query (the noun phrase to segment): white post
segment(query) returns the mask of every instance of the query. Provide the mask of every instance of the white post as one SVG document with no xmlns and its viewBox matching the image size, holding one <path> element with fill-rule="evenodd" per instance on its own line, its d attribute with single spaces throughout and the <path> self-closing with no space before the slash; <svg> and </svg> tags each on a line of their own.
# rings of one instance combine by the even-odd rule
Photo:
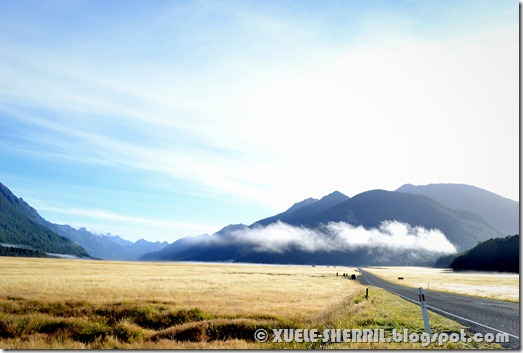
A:
<svg viewBox="0 0 523 353">
<path fill-rule="evenodd" d="M 426 305 L 424 292 L 422 288 L 420 286 L 419 291 L 419 299 L 421 303 L 422 312 L 424 320 L 425 330 L 430 336 L 431 334 L 430 327 L 427 309 Z"/>
</svg>

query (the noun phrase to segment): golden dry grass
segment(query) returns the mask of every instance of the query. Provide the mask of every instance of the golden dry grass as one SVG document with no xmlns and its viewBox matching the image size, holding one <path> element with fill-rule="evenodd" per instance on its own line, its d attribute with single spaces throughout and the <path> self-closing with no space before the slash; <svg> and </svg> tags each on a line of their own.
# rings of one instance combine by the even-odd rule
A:
<svg viewBox="0 0 523 353">
<path fill-rule="evenodd" d="M 75 300 L 102 303 L 149 301 L 168 302 L 181 308 L 198 308 L 213 315 L 304 317 L 320 311 L 327 306 L 354 292 L 358 287 L 354 281 L 342 281 L 335 276 L 336 271 L 343 273 L 343 268 L 299 266 L 270 266 L 226 264 L 197 264 L 85 261 L 58 259 L 38 259 L 1 257 L 0 264 L 1 269 L 0 276 L 0 297 L 10 296 L 36 300 L 59 301 Z"/>
<path fill-rule="evenodd" d="M 465 294 L 495 299 L 519 302 L 519 274 L 487 272 L 455 272 L 451 269 L 443 269 L 423 267 L 368 267 L 366 270 L 388 281 L 398 284 L 412 287 Z M 398 277 L 403 277 L 403 280 L 398 280 Z"/>
<path fill-rule="evenodd" d="M 17 349 L 87 348 L 96 349 L 187 349 L 328 348 L 421 348 L 417 345 L 399 343 L 391 344 L 260 343 L 253 342 L 253 334 L 257 328 L 263 328 L 269 331 L 273 328 L 383 328 L 389 331 L 393 328 L 407 328 L 420 333 L 424 328 L 418 306 L 404 301 L 380 289 L 372 289 L 370 299 L 365 298 L 365 288 L 356 281 L 347 280 L 341 274 L 354 272 L 354 268 L 338 267 L 280 266 L 262 265 L 148 263 L 18 258 L 0 257 L 0 334 L 0 348 Z M 447 332 L 460 330 L 461 325 L 431 313 L 431 322 L 435 329 Z M 472 348 L 464 345 L 446 345 L 442 348 Z"/>
</svg>

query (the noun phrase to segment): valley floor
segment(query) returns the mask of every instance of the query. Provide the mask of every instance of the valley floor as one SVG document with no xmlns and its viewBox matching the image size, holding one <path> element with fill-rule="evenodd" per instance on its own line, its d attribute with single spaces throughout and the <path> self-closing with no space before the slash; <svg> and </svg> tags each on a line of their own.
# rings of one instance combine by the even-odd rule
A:
<svg viewBox="0 0 523 353">
<path fill-rule="evenodd" d="M 389 337 L 393 329 L 422 333 L 424 328 L 419 306 L 407 302 L 377 288 L 372 289 L 367 299 L 365 295 L 365 286 L 342 275 L 355 273 L 353 268 L 329 267 L 217 264 L 148 263 L 0 257 L 0 349 L 92 348 L 97 349 L 118 348 L 122 349 L 233 348 L 249 349 L 296 348 L 421 349 L 420 343 L 296 343 L 259 343 L 254 340 L 254 333 L 259 329 L 270 331 L 278 328 L 353 329 L 383 329 Z M 458 332 L 463 326 L 430 312 L 432 329 L 436 332 Z M 497 348 L 496 344 L 448 342 L 439 348 Z"/>
</svg>

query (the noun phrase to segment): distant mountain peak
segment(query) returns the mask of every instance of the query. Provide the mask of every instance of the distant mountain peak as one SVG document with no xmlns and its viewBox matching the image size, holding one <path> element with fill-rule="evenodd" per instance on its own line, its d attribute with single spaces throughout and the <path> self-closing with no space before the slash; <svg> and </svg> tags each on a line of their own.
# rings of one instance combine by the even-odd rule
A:
<svg viewBox="0 0 523 353">
<path fill-rule="evenodd" d="M 403 190 L 414 188 L 417 186 L 410 183 L 407 183 L 401 186 L 397 189 L 394 191 L 401 192 Z"/>
<path fill-rule="evenodd" d="M 287 210 L 286 213 L 290 213 L 294 212 L 303 207 L 311 205 L 318 202 L 322 203 L 329 202 L 340 203 L 350 198 L 337 190 L 325 196 L 320 199 L 308 198 L 300 202 L 296 203 Z"/>
<path fill-rule="evenodd" d="M 141 245 L 139 246 L 152 244 L 154 245 L 158 245 L 161 244 L 168 245 L 168 242 L 166 241 L 158 241 L 152 242 L 147 240 L 143 238 L 140 239 L 134 242 L 134 245 Z"/>
<path fill-rule="evenodd" d="M 296 203 L 292 206 L 285 212 L 293 212 L 300 208 L 314 203 L 320 200 L 313 198 L 308 198 L 304 200 Z"/>
<path fill-rule="evenodd" d="M 258 221 L 252 224 L 265 225 L 279 221 L 284 223 L 293 224 L 302 224 L 309 218 L 319 214 L 349 199 L 349 197 L 338 191 L 335 191 L 330 194 L 325 196 L 320 199 L 309 198 L 295 204 L 286 211 L 271 217 L 266 218 Z"/>
<path fill-rule="evenodd" d="M 344 201 L 348 199 L 349 199 L 349 197 L 342 193 L 336 190 L 336 191 L 333 192 L 323 197 L 322 197 L 320 201 L 329 200 L 340 200 Z"/>
<path fill-rule="evenodd" d="M 243 224 L 239 223 L 241 224 L 231 224 L 226 226 L 219 231 L 213 234 L 223 234 L 233 232 L 238 230 L 242 230 L 246 228 L 247 228 L 247 226 Z"/>
</svg>

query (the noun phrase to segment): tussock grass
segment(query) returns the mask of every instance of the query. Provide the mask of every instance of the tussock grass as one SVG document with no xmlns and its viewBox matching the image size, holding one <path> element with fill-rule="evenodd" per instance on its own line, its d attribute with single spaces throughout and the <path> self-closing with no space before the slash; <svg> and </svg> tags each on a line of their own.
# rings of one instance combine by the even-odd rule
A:
<svg viewBox="0 0 523 353">
<path fill-rule="evenodd" d="M 91 348 L 110 341 L 130 344 L 142 341 L 158 330 L 162 330 L 169 327 L 175 327 L 190 322 L 197 322 L 205 319 L 204 314 L 197 308 L 187 310 L 183 309 L 176 311 L 167 309 L 160 304 L 154 305 L 129 304 L 121 305 L 96 304 L 81 308 L 81 303 L 64 307 L 59 303 L 54 303 L 29 301 L 4 299 L 0 301 L 2 310 L 0 317 L 0 339 L 4 339 L 12 345 L 16 340 L 29 341 L 43 337 L 47 337 L 50 342 L 66 342 L 73 341 L 82 343 Z"/>
<path fill-rule="evenodd" d="M 160 302 L 183 308 L 197 308 L 217 316 L 255 316 L 268 318 L 303 317 L 322 310 L 326 304 L 338 301 L 354 289 L 350 282 L 337 280 L 336 271 L 342 272 L 342 268 L 299 266 L 276 266 L 204 264 L 148 263 L 129 262 L 83 261 L 60 259 L 41 259 L 0 257 L 0 265 L 3 269 L 0 273 L 0 297 L 12 297 L 49 302 L 80 301 L 91 303 L 141 302 L 146 303 Z"/>
<path fill-rule="evenodd" d="M 331 306 L 319 314 L 311 317 L 309 321 L 303 323 L 300 327 L 309 328 L 316 328 L 321 332 L 325 329 L 384 329 L 386 338 L 391 337 L 394 329 L 402 333 L 404 329 L 408 330 L 409 334 L 414 332 L 420 334 L 425 332 L 420 306 L 401 299 L 379 288 L 372 287 L 369 292 L 369 299 L 365 298 L 364 287 L 360 292 L 348 297 L 338 305 Z M 500 345 L 492 343 L 481 343 L 447 342 L 441 346 L 434 344 L 424 347 L 421 342 L 413 343 L 408 342 L 394 343 L 381 342 L 339 343 L 324 342 L 310 343 L 292 343 L 268 343 L 264 344 L 266 348 L 275 349 L 413 349 L 501 349 Z M 429 319 L 432 333 L 459 333 L 464 326 L 451 320 L 429 311 Z"/>
<path fill-rule="evenodd" d="M 420 306 L 398 298 L 398 297 L 382 289 L 374 287 L 370 289 L 369 300 L 365 302 L 365 309 L 360 311 L 358 315 L 348 315 L 341 318 L 339 323 L 342 327 L 376 329 L 385 329 L 386 337 L 390 337 L 393 329 L 400 331 L 406 328 L 410 333 L 415 332 L 419 334 L 425 332 L 423 319 Z M 366 349 L 448 349 L 498 349 L 501 347 L 497 344 L 477 343 L 470 343 L 458 342 L 456 343 L 448 342 L 441 346 L 433 344 L 427 347 L 423 347 L 421 343 L 405 343 L 341 343 L 335 348 Z M 461 328 L 465 328 L 461 324 L 429 311 L 428 314 L 432 333 L 451 333 L 455 332 L 459 333 Z"/>
<path fill-rule="evenodd" d="M 363 286 L 340 275 L 353 269 L 326 267 L 151 263 L 59 260 L 55 259 L 0 258 L 0 348 L 9 349 L 191 349 L 356 348 L 421 348 L 401 343 L 378 346 L 374 344 L 272 343 L 258 343 L 254 341 L 254 332 L 261 327 L 269 332 L 274 328 L 383 328 L 387 330 L 408 328 L 417 332 L 424 331 L 419 306 L 406 302 L 383 291 L 372 289 L 370 299 L 365 298 Z M 435 329 L 455 332 L 462 326 L 431 313 L 431 322 Z M 446 344 L 443 348 L 463 347 Z"/>
<path fill-rule="evenodd" d="M 519 302 L 519 274 L 490 272 L 484 272 L 462 271 L 455 272 L 451 269 L 447 269 L 423 267 L 401 267 L 372 267 L 366 268 L 366 270 L 390 282 L 415 288 L 421 287 L 426 289 L 456 293 L 501 300 Z M 398 280 L 398 277 L 403 277 L 403 280 Z"/>
<path fill-rule="evenodd" d="M 189 323 L 170 328 L 157 333 L 148 338 L 153 341 L 157 341 L 165 339 L 194 342 L 219 340 L 221 341 L 237 339 L 238 340 L 253 341 L 255 331 L 261 328 L 268 330 L 279 327 L 280 323 L 276 321 L 264 321 L 249 319 L 215 319 Z"/>
</svg>

